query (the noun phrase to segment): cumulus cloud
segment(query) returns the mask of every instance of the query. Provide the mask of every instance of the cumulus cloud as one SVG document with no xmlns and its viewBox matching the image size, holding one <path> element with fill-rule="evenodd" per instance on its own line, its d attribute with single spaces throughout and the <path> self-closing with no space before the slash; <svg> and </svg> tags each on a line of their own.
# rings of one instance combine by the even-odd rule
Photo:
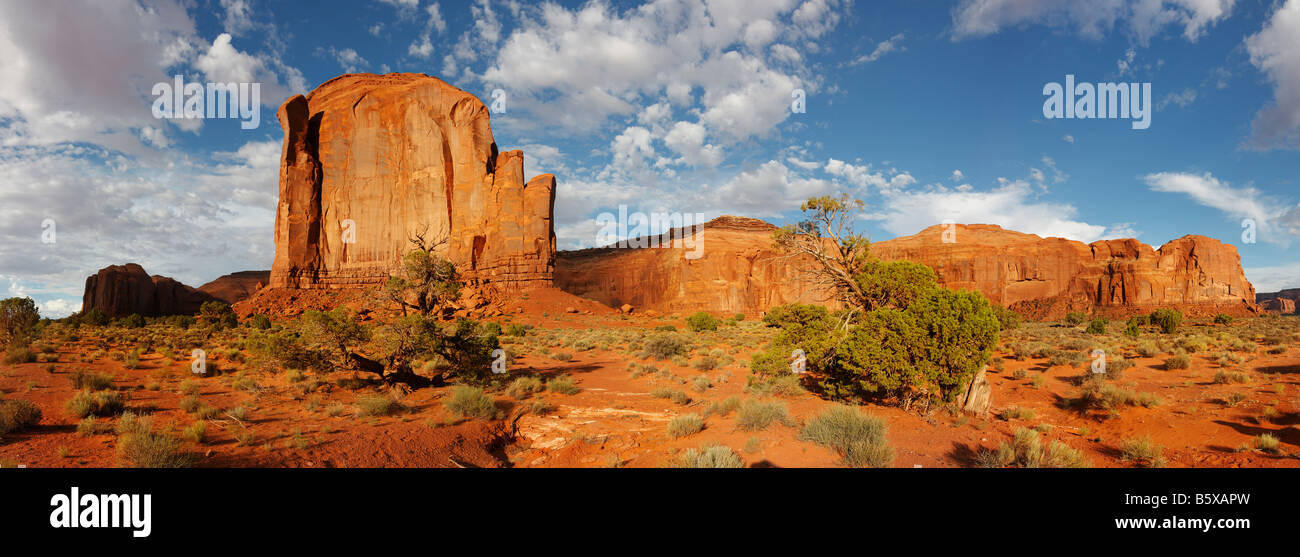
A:
<svg viewBox="0 0 1300 557">
<path fill-rule="evenodd" d="M 1167 27 L 1181 27 L 1183 38 L 1194 42 L 1210 27 L 1230 16 L 1235 0 L 963 0 L 953 11 L 953 39 L 958 40 L 988 36 L 1006 28 L 1030 25 L 1043 25 L 1076 33 L 1087 38 L 1100 39 L 1120 24 L 1143 46 Z"/>
<path fill-rule="evenodd" d="M 1286 246 L 1291 240 L 1287 237 L 1300 233 L 1300 211 L 1300 207 L 1281 202 L 1252 187 L 1235 187 L 1216 178 L 1210 173 L 1199 174 L 1170 172 L 1148 174 L 1144 179 L 1152 191 L 1184 194 L 1197 203 L 1223 212 L 1225 216 L 1235 221 L 1255 219 L 1259 240 Z"/>
<path fill-rule="evenodd" d="M 1070 204 L 1037 200 L 1034 185 L 1022 180 L 1005 181 L 996 188 L 986 191 L 975 191 L 969 188 L 952 189 L 936 187 L 921 191 L 897 191 L 885 193 L 881 207 L 869 213 L 868 218 L 879 222 L 881 227 L 896 235 L 910 235 L 947 220 L 964 224 L 996 224 L 1004 228 L 1046 237 L 1059 237 L 1086 242 L 1095 241 L 1107 236 L 1107 227 L 1079 221 L 1076 208 Z"/>
<path fill-rule="evenodd" d="M 1266 75 L 1273 85 L 1274 99 L 1271 105 L 1259 111 L 1252 124 L 1252 136 L 1248 143 L 1249 147 L 1262 150 L 1277 148 L 1300 149 L 1300 0 L 1289 0 L 1274 12 L 1262 30 L 1246 39 L 1246 46 L 1252 64 Z"/>
<path fill-rule="evenodd" d="M 266 56 L 256 56 L 234 48 L 231 34 L 223 33 L 216 37 L 206 51 L 200 54 L 194 63 L 194 67 L 201 71 L 207 80 L 215 82 L 260 83 L 261 102 L 264 106 L 277 107 L 287 98 L 295 94 L 304 92 L 305 86 L 300 73 L 295 76 L 290 76 L 290 84 L 282 83 L 274 68 L 276 60 Z"/>
</svg>

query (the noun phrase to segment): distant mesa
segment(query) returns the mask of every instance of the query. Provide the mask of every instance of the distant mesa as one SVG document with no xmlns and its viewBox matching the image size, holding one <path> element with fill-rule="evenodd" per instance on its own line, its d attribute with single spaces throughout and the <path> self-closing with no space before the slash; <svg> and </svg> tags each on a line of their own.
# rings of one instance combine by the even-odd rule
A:
<svg viewBox="0 0 1300 557">
<path fill-rule="evenodd" d="M 216 300 L 233 304 L 248 297 L 269 280 L 269 271 L 246 271 L 223 276 L 196 289 L 183 284 L 171 278 L 159 275 L 150 275 L 137 263 L 105 267 L 87 278 L 83 298 L 82 312 L 97 309 L 109 317 L 114 318 L 137 314 L 144 316 L 158 316 L 197 313 L 202 302 Z"/>
<path fill-rule="evenodd" d="M 1235 247 L 1204 236 L 1184 236 L 1156 249 L 1132 239 L 1100 241 L 1090 244 L 1058 238 L 1046 238 L 979 224 L 955 225 L 953 243 L 943 242 L 943 224 L 928 228 L 917 234 L 872 244 L 872 255 L 883 260 L 909 260 L 929 265 L 947 288 L 981 291 L 989 299 L 1035 319 L 1057 319 L 1072 311 L 1118 316 L 1172 306 L 1195 315 L 1220 313 L 1249 316 L 1258 312 L 1253 287 L 1245 277 Z M 775 251 L 770 237 L 775 226 L 752 218 L 724 216 L 703 225 L 703 258 L 685 259 L 682 249 L 629 249 L 605 248 L 558 252 L 555 276 L 557 288 L 616 307 L 624 304 L 663 311 L 761 312 L 773 306 L 788 303 L 823 303 L 829 296 L 812 288 L 803 275 L 812 262 Z"/>
<path fill-rule="evenodd" d="M 426 74 L 348 74 L 326 81 L 308 95 L 289 98 L 277 112 L 285 136 L 281 162 L 271 286 L 283 288 L 340 288 L 383 284 L 398 268 L 404 254 L 412 249 L 409 237 L 424 232 L 431 238 L 446 238 L 441 254 L 456 264 L 466 284 L 473 286 L 550 286 L 552 279 L 555 245 L 552 223 L 556 178 L 546 173 L 525 182 L 521 151 L 498 152 L 489 123 L 489 110 L 477 97 Z"/>
<path fill-rule="evenodd" d="M 1262 310 L 1275 314 L 1286 315 L 1296 314 L 1297 301 L 1300 301 L 1300 288 L 1294 289 L 1285 289 L 1278 292 L 1270 293 L 1257 293 L 1256 300 Z"/>
</svg>

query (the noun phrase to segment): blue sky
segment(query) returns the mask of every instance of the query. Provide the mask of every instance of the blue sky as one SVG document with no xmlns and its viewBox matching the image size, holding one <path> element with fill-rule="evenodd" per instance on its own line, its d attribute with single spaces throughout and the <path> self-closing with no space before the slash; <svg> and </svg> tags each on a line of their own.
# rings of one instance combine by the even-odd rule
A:
<svg viewBox="0 0 1300 557">
<path fill-rule="evenodd" d="M 949 2 L 808 0 L 558 2 L 383 0 L 288 2 L 241 0 L 54 2 L 16 0 L 0 5 L 0 287 L 38 299 L 46 316 L 77 311 L 85 276 L 106 265 L 131 261 L 195 286 L 231 271 L 270 268 L 281 134 L 274 113 L 284 99 L 343 73 L 406 71 L 434 74 L 490 102 L 493 89 L 505 90 L 506 110 L 491 117 L 498 146 L 525 151 L 526 173 L 553 172 L 559 180 L 556 222 L 560 247 L 586 247 L 598 241 L 598 214 L 625 204 L 634 210 L 747 215 L 782 223 L 795 219 L 801 199 L 844 191 L 868 201 L 859 224 L 876 240 L 909 234 L 949 219 L 1085 241 L 1132 236 L 1155 246 L 1189 233 L 1211 236 L 1238 246 L 1249 277 L 1262 292 L 1300 283 L 1300 0 L 958 0 Z M 244 131 L 236 120 L 158 120 L 151 115 L 151 85 L 180 73 L 190 81 L 260 82 L 261 126 Z M 1151 83 L 1151 128 L 1134 131 L 1127 120 L 1045 119 L 1043 87 L 1070 74 L 1081 82 Z M 1241 221 L 1257 222 L 1258 242 L 1243 243 Z M 806 92 L 807 112 L 791 112 L 791 91 Z M 41 242 L 42 220 L 56 223 L 56 242 Z"/>
</svg>

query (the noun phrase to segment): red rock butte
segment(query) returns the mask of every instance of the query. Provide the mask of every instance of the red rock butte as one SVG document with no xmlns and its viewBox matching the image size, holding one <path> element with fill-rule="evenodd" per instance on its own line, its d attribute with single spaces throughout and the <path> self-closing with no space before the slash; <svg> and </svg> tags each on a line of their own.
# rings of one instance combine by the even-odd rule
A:
<svg viewBox="0 0 1300 557">
<path fill-rule="evenodd" d="M 550 286 L 556 252 L 552 223 L 556 178 L 547 173 L 524 182 L 521 151 L 498 152 L 489 123 L 489 110 L 478 98 L 427 74 L 402 74 L 348 74 L 327 81 L 306 96 L 292 96 L 279 108 L 278 117 L 285 135 L 281 161 L 274 258 L 269 286 L 295 288 L 342 288 L 380 284 L 396 271 L 404 254 L 412 249 L 409 237 L 420 232 L 448 240 L 439 253 L 456 264 L 467 285 Z"/>
</svg>

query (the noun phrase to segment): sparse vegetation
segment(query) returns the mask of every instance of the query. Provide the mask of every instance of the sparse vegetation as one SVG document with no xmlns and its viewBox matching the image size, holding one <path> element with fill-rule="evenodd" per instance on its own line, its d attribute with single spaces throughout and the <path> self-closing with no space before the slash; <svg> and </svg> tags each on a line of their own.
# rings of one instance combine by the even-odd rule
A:
<svg viewBox="0 0 1300 557">
<path fill-rule="evenodd" d="M 854 408 L 841 405 L 836 405 L 826 409 L 804 427 L 800 434 L 800 438 L 835 450 L 842 458 L 845 464 L 852 467 L 866 467 L 879 468 L 888 467 L 894 458 L 894 453 L 886 439 L 887 426 L 883 418 L 867 415 Z"/>
</svg>

